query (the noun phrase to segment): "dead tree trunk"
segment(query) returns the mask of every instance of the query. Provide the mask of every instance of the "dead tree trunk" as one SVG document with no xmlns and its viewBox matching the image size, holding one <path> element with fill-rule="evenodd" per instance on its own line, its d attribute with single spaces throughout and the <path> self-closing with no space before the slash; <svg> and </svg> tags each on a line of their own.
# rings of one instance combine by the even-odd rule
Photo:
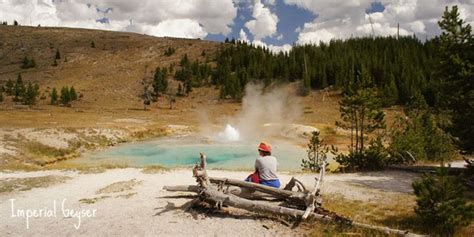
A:
<svg viewBox="0 0 474 237">
<path fill-rule="evenodd" d="M 303 193 L 280 189 L 264 185 L 245 181 L 232 179 L 223 178 L 209 177 L 210 182 L 213 183 L 223 185 L 231 185 L 241 187 L 253 191 L 258 191 L 272 195 L 278 198 L 291 200 L 304 203 L 304 200 L 307 194 Z"/>
<path fill-rule="evenodd" d="M 317 199 L 320 195 L 320 190 L 325 172 L 325 163 L 324 161 L 319 175 L 316 179 L 314 190 L 311 192 L 306 191 L 302 192 L 297 192 L 289 190 L 283 190 L 258 184 L 232 179 L 208 177 L 206 170 L 206 157 L 202 152 L 200 155 L 200 164 L 193 167 L 193 175 L 196 179 L 198 185 L 182 186 L 165 186 L 164 189 L 170 191 L 188 191 L 198 193 L 198 197 L 192 202 L 195 203 L 202 201 L 213 203 L 219 208 L 225 205 L 234 207 L 254 212 L 261 212 L 289 216 L 295 218 L 313 218 L 318 220 L 336 222 L 342 222 L 355 226 L 379 231 L 390 234 L 405 236 L 420 236 L 406 231 L 377 226 L 350 221 L 349 219 L 335 215 L 321 214 L 315 212 L 316 208 L 321 203 Z M 235 195 L 223 189 L 223 185 L 231 185 L 250 190 L 257 191 L 288 201 L 296 202 L 307 209 L 302 210 L 281 206 L 273 205 L 268 203 L 252 201 Z M 218 184 L 218 186 L 211 184 L 213 183 Z"/>
</svg>

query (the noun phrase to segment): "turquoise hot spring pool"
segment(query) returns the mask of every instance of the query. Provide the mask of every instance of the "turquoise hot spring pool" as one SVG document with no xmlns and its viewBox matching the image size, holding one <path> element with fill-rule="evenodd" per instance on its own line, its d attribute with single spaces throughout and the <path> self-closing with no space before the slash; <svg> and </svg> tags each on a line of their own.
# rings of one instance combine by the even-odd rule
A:
<svg viewBox="0 0 474 237">
<path fill-rule="evenodd" d="M 243 170 L 253 170 L 255 158 L 258 156 L 257 149 L 258 142 L 241 142 L 219 143 L 211 143 L 203 139 L 177 138 L 168 138 L 166 139 L 157 139 L 141 142 L 123 144 L 104 150 L 85 154 L 85 155 L 71 162 L 85 162 L 89 164 L 103 164 L 107 163 L 120 164 L 124 164 L 136 167 L 143 167 L 149 165 L 158 165 L 171 168 L 182 167 L 190 167 L 199 161 L 199 153 L 204 152 L 207 156 L 208 167 L 212 169 Z M 305 149 L 295 145 L 283 143 L 273 143 L 273 155 L 278 158 L 279 166 L 279 170 L 293 171 L 300 170 L 301 159 L 306 155 Z"/>
</svg>

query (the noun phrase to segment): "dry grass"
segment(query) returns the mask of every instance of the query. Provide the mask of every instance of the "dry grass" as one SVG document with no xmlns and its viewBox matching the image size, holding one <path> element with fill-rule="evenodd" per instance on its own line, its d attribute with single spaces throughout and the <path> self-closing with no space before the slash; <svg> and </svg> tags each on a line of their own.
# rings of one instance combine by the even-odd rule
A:
<svg viewBox="0 0 474 237">
<path fill-rule="evenodd" d="M 329 210 L 349 218 L 354 221 L 381 226 L 386 226 L 397 229 L 406 230 L 420 234 L 425 234 L 429 233 L 430 229 L 423 225 L 414 212 L 414 208 L 416 204 L 414 195 L 396 194 L 397 196 L 392 198 L 387 202 L 366 202 L 349 200 L 339 196 L 324 197 L 323 207 Z M 385 234 L 364 229 L 317 222 L 315 225 L 309 225 L 304 227 L 309 229 L 308 232 L 311 236 L 389 236 Z M 458 229 L 454 236 L 473 236 L 474 232 L 474 222 L 470 226 Z"/>
<path fill-rule="evenodd" d="M 99 173 L 105 172 L 106 170 L 113 169 L 117 169 L 128 168 L 129 166 L 125 164 L 119 163 L 109 163 L 97 165 L 81 163 L 67 162 L 58 162 L 44 167 L 44 169 L 49 170 L 75 170 L 82 174 Z"/>
<path fill-rule="evenodd" d="M 147 167 L 143 168 L 141 172 L 145 174 L 152 174 L 163 173 L 169 171 L 169 169 L 158 165 L 151 165 L 149 166 L 145 166 Z"/>
<path fill-rule="evenodd" d="M 110 196 L 99 196 L 101 197 L 89 198 L 84 198 L 79 200 L 79 202 L 86 204 L 93 204 L 101 200 L 112 197 Z"/>
<path fill-rule="evenodd" d="M 0 180 L 0 193 L 6 193 L 16 191 L 25 191 L 30 190 L 34 188 L 44 188 L 53 185 L 65 182 L 67 180 L 71 177 L 63 176 L 56 176 L 50 175 L 48 176 L 37 177 L 25 178 L 9 178 Z"/>
<path fill-rule="evenodd" d="M 97 191 L 96 194 L 104 194 L 117 193 L 131 190 L 136 186 L 140 185 L 143 182 L 141 181 L 136 181 L 135 179 L 131 179 L 133 180 L 124 181 L 113 183 Z"/>
<path fill-rule="evenodd" d="M 93 204 L 99 201 L 110 198 L 114 197 L 115 198 L 123 198 L 128 199 L 138 194 L 136 193 L 138 192 L 131 192 L 134 188 L 142 183 L 142 181 L 137 181 L 133 178 L 132 180 L 117 182 L 111 184 L 107 186 L 96 191 L 96 195 L 100 195 L 99 196 L 91 198 L 83 198 L 78 201 L 87 204 Z"/>
</svg>

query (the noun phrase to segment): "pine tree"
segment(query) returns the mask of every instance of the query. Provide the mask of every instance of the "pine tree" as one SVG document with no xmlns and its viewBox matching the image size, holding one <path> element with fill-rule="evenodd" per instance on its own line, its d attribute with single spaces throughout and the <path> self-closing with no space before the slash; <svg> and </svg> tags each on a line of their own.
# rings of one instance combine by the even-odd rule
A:
<svg viewBox="0 0 474 237">
<path fill-rule="evenodd" d="M 21 100 L 21 99 L 24 95 L 25 91 L 25 86 L 24 86 L 21 74 L 18 74 L 18 76 L 16 82 L 14 86 L 14 91 L 13 95 L 14 95 L 13 101 L 17 102 Z"/>
<path fill-rule="evenodd" d="M 56 88 L 53 88 L 51 93 L 50 95 L 51 101 L 50 99 L 50 104 L 53 105 L 57 104 L 58 96 Z"/>
<path fill-rule="evenodd" d="M 18 26 L 20 24 L 16 21 L 18 20 L 14 20 L 14 21 L 13 25 L 16 26 Z"/>
<path fill-rule="evenodd" d="M 313 131 L 309 142 L 307 145 L 307 157 L 302 159 L 302 163 L 301 165 L 304 170 L 309 170 L 315 172 L 319 172 L 323 164 L 328 165 L 326 162 L 327 158 L 327 155 L 329 151 L 329 147 L 325 144 L 323 139 L 320 139 L 320 131 Z"/>
<path fill-rule="evenodd" d="M 36 99 L 39 94 L 39 92 L 36 86 L 33 86 L 33 85 L 30 81 L 27 85 L 24 96 L 23 97 L 23 103 L 27 105 L 32 105 L 36 103 Z"/>
<path fill-rule="evenodd" d="M 74 101 L 78 99 L 76 98 L 78 98 L 75 90 L 73 86 L 71 86 L 69 90 L 69 97 L 70 101 Z"/>
<path fill-rule="evenodd" d="M 94 41 L 91 41 L 91 48 L 96 48 L 95 43 Z"/>
<path fill-rule="evenodd" d="M 153 86 L 153 90 L 156 95 L 159 95 L 166 92 L 168 87 L 168 82 L 166 78 L 167 70 L 164 69 L 166 68 L 161 69 L 160 67 L 157 67 L 155 71 L 154 78 L 152 86 Z"/>
<path fill-rule="evenodd" d="M 13 81 L 9 79 L 6 83 L 5 88 L 5 90 L 6 94 L 10 96 L 14 94 L 14 83 Z"/>
<path fill-rule="evenodd" d="M 62 87 L 60 94 L 60 98 L 61 104 L 65 105 L 69 105 L 70 99 L 69 91 L 68 87 Z"/>
<path fill-rule="evenodd" d="M 182 67 L 186 67 L 189 66 L 190 62 L 188 58 L 188 55 L 186 54 L 185 53 L 180 62 L 180 66 Z"/>
<path fill-rule="evenodd" d="M 29 59 L 29 58 L 25 56 L 22 61 L 22 63 L 21 68 L 24 69 L 32 68 L 36 67 L 36 63 L 34 59 Z"/>
<path fill-rule="evenodd" d="M 29 59 L 25 56 L 22 61 L 22 63 L 21 68 L 26 69 L 29 67 Z"/>
<path fill-rule="evenodd" d="M 417 119 L 401 117 L 397 117 L 393 123 L 389 134 L 390 138 L 390 144 L 389 151 L 391 155 L 391 163 L 396 164 L 409 164 L 417 161 L 426 160 L 425 144 L 424 133 L 423 133 L 421 121 Z"/>
<path fill-rule="evenodd" d="M 465 190 L 462 178 L 448 175 L 448 170 L 445 166 L 438 170 L 436 174 L 425 174 L 421 180 L 416 181 L 412 184 L 414 192 L 417 197 L 415 211 L 422 221 L 428 230 L 434 234 L 441 236 L 451 236 L 457 227 L 465 226 L 469 225 L 470 221 L 474 219 L 474 205 L 468 203 L 464 195 Z"/>
<path fill-rule="evenodd" d="M 416 94 L 408 105 L 405 106 L 405 111 L 406 116 L 397 118 L 391 127 L 390 134 L 390 151 L 393 163 L 406 163 L 425 160 L 434 161 L 439 161 L 443 162 L 450 160 L 454 157 L 454 148 L 450 137 L 444 131 L 440 129 L 434 115 L 432 115 L 428 106 L 421 94 Z"/>
<path fill-rule="evenodd" d="M 446 7 L 442 20 L 437 23 L 443 31 L 439 38 L 439 59 L 437 77 L 441 80 L 443 89 L 444 101 L 443 107 L 450 111 L 452 118 L 452 125 L 448 129 L 453 135 L 459 138 L 458 145 L 465 151 L 471 153 L 474 151 L 474 121 L 474 105 L 473 101 L 474 87 L 474 64 L 473 59 L 474 43 L 470 25 L 460 18 L 459 12 L 457 6 L 453 6 L 450 10 Z"/>
<path fill-rule="evenodd" d="M 60 54 L 59 49 L 56 50 L 55 59 L 57 60 L 61 59 L 61 55 Z"/>
<path fill-rule="evenodd" d="M 384 165 L 383 161 L 384 157 L 379 154 L 374 154 L 374 151 L 381 151 L 381 143 L 375 139 L 369 142 L 372 145 L 366 149 L 368 135 L 385 128 L 385 116 L 381 108 L 381 102 L 377 94 L 377 90 L 371 86 L 372 82 L 365 70 L 362 70 L 361 74 L 358 78 L 358 81 L 348 88 L 339 104 L 340 106 L 341 120 L 336 122 L 336 126 L 346 129 L 351 131 L 351 141 L 349 155 L 339 154 L 335 159 L 343 166 L 351 170 L 379 168 Z"/>
<path fill-rule="evenodd" d="M 169 57 L 170 56 L 174 54 L 175 53 L 175 49 L 171 47 L 168 47 L 165 51 L 164 55 Z"/>
<path fill-rule="evenodd" d="M 385 107 L 386 106 L 396 105 L 398 98 L 398 91 L 393 74 L 391 74 L 388 82 L 383 88 L 382 100 Z"/>
</svg>

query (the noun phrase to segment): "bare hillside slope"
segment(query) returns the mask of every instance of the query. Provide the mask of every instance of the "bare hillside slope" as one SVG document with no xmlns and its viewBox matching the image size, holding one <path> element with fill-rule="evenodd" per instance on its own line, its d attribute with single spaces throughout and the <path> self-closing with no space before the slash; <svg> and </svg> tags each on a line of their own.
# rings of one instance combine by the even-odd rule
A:
<svg viewBox="0 0 474 237">
<path fill-rule="evenodd" d="M 157 66 L 168 66 L 172 63 L 178 64 L 182 56 L 186 53 L 192 59 L 200 58 L 206 60 L 200 55 L 204 51 L 210 56 L 217 48 L 220 43 L 198 40 L 167 38 L 160 38 L 131 33 L 79 29 L 13 26 L 0 26 L 0 84 L 10 79 L 14 81 L 20 72 L 25 82 L 34 81 L 39 83 L 41 90 L 46 96 L 53 86 L 59 89 L 63 86 L 74 86 L 79 94 L 83 94 L 83 98 L 74 105 L 75 107 L 92 108 L 103 107 L 114 108 L 133 107 L 140 106 L 141 102 L 138 95 L 144 90 L 140 82 L 145 77 L 152 77 L 154 71 Z M 22 69 L 21 64 L 24 57 L 35 60 L 37 67 L 28 69 Z M 176 53 L 170 56 L 165 56 L 164 51 L 169 47 L 176 48 Z M 58 66 L 52 66 L 58 49 L 62 57 L 58 61 Z M 39 103 L 43 104 L 47 103 L 47 98 Z"/>
</svg>

